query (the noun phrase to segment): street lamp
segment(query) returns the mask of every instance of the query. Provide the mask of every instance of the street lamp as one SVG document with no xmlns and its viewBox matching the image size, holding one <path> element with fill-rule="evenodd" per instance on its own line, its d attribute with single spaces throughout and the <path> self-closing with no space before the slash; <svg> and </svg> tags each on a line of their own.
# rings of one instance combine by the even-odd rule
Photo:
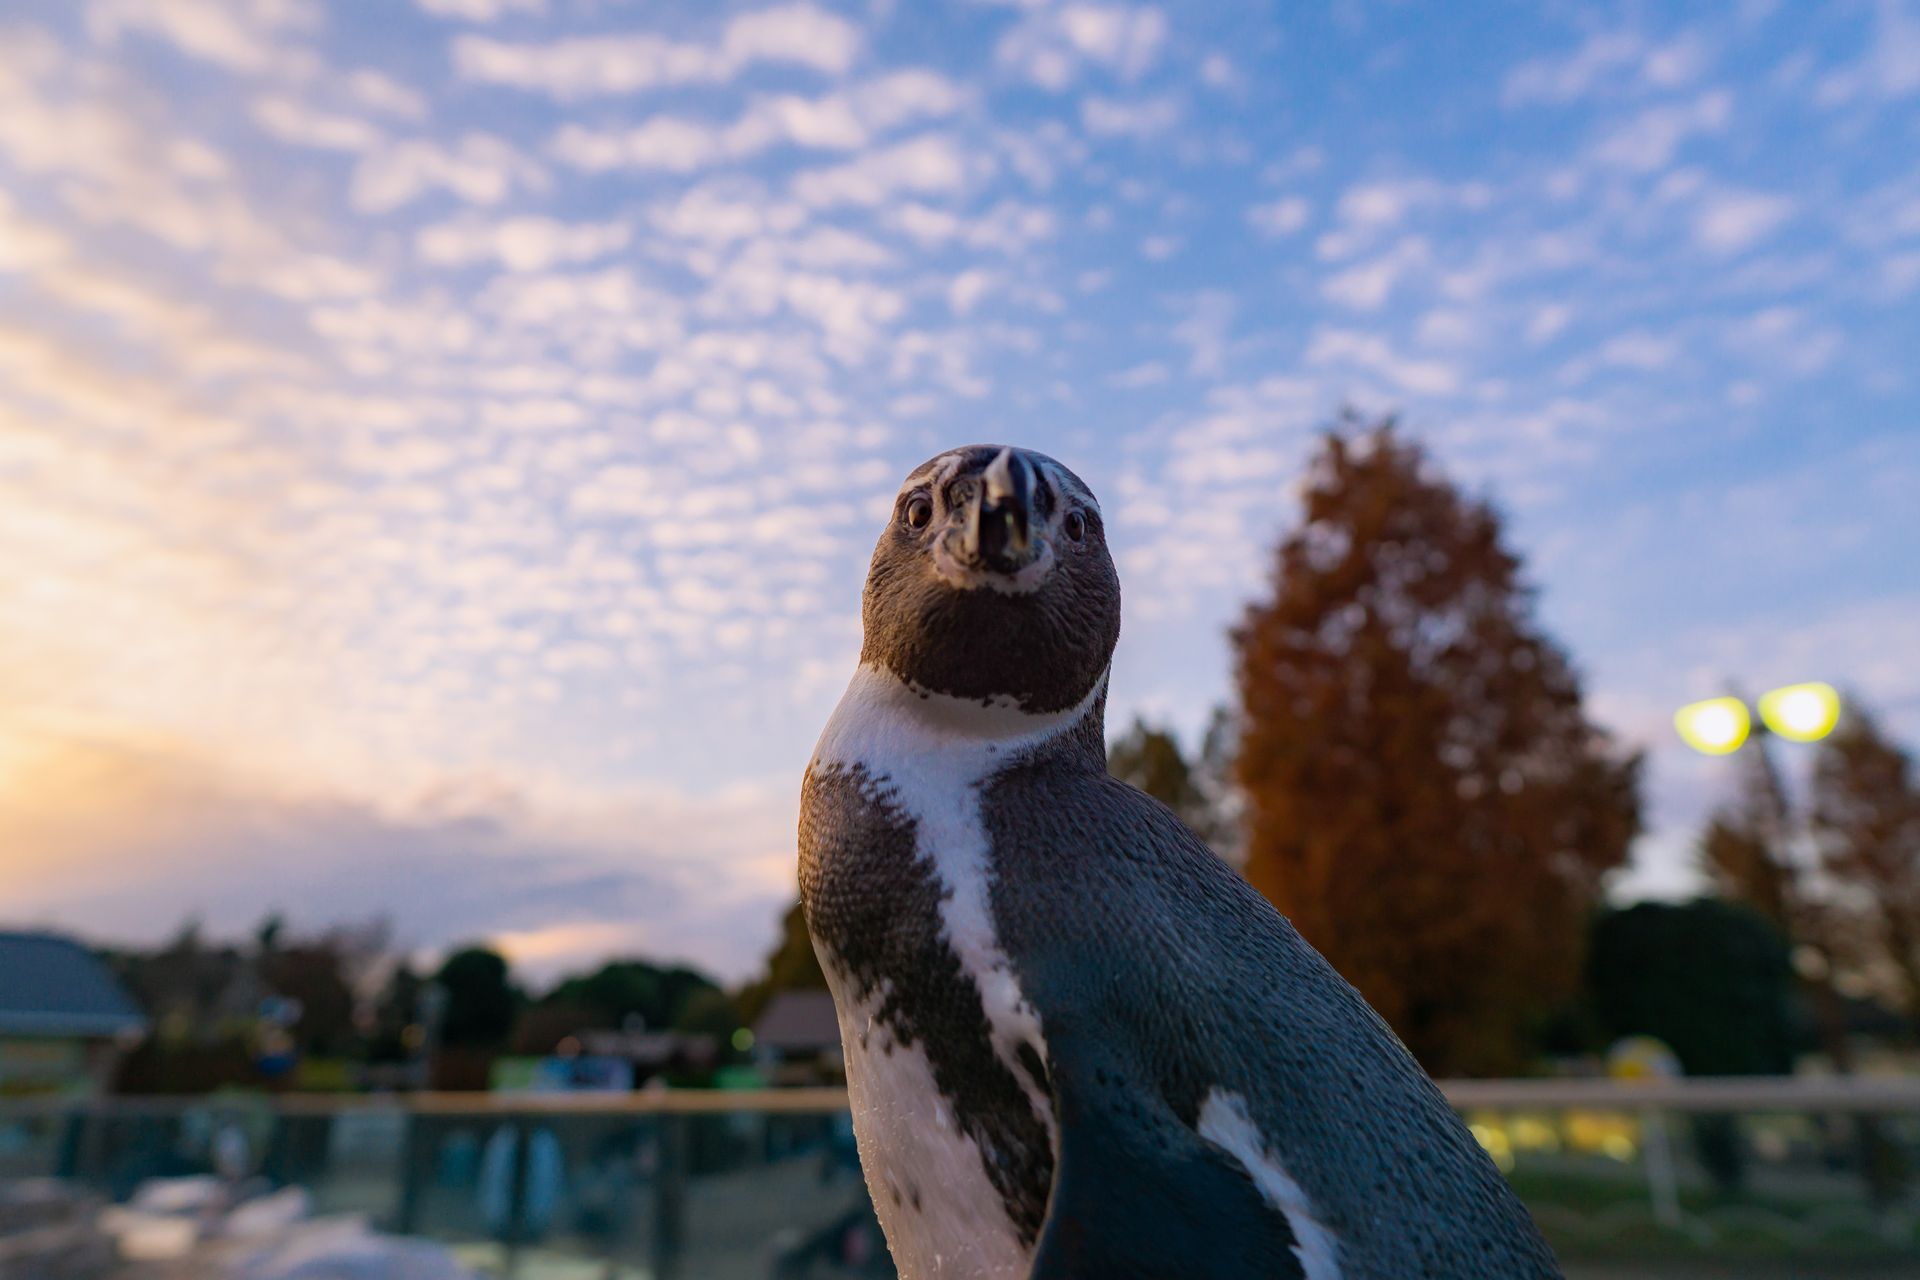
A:
<svg viewBox="0 0 1920 1280">
<path fill-rule="evenodd" d="M 1736 697 L 1724 696 L 1692 703 L 1675 712 L 1674 724 L 1682 739 L 1697 751 L 1710 755 L 1725 755 L 1737 750 L 1747 739 L 1752 724 L 1745 703 Z"/>
<path fill-rule="evenodd" d="M 1763 731 L 1797 742 L 1813 742 L 1825 737 L 1834 728 L 1840 713 L 1840 696 L 1832 686 L 1821 682 L 1807 682 L 1771 689 L 1757 700 Z M 1699 753 L 1718 756 L 1730 754 L 1746 742 L 1752 729 L 1752 719 L 1745 703 L 1739 697 L 1723 696 L 1689 704 L 1676 711 L 1673 722 L 1682 740 Z"/>
<path fill-rule="evenodd" d="M 1817 681 L 1780 687 L 1763 694 L 1759 700 L 1759 709 L 1762 721 L 1771 732 L 1793 741 L 1810 742 L 1823 738 L 1834 728 L 1840 713 L 1840 698 L 1832 686 Z"/>
</svg>

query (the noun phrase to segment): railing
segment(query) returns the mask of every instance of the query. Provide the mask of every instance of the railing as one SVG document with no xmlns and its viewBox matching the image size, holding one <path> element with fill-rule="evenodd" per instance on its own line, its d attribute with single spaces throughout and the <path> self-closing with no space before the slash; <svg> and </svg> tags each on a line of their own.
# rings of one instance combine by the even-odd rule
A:
<svg viewBox="0 0 1920 1280">
<path fill-rule="evenodd" d="M 146 1178 L 208 1172 L 223 1144 L 271 1181 L 306 1187 L 319 1213 L 361 1213 L 383 1228 L 443 1240 L 472 1265 L 494 1274 L 713 1280 L 890 1275 L 861 1180 L 842 1091 L 811 1089 L 746 1092 L 675 1091 L 626 1094 L 447 1094 L 0 1101 L 0 1178 L 56 1175 L 122 1199 Z M 1739 1258 L 1748 1276 L 1920 1275 L 1920 1078 L 1694 1080 L 1627 1085 L 1591 1080 L 1475 1081 L 1446 1084 L 1447 1095 L 1505 1171 L 1565 1258 L 1637 1275 L 1682 1275 L 1699 1258 Z"/>
</svg>

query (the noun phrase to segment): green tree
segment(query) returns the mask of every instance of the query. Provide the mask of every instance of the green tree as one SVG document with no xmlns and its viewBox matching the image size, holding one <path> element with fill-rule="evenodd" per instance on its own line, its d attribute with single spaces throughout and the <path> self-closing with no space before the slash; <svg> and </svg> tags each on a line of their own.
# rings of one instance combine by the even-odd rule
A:
<svg viewBox="0 0 1920 1280">
<path fill-rule="evenodd" d="M 1127 730 L 1108 747 L 1108 772 L 1165 804 L 1218 853 L 1237 865 L 1240 845 L 1231 775 L 1231 751 L 1237 732 L 1228 710 L 1216 707 L 1197 754 L 1189 758 L 1172 731 L 1137 716 Z"/>
<path fill-rule="evenodd" d="M 674 1029 L 691 1034 L 711 1035 L 724 1048 L 730 1044 L 733 1034 L 743 1023 L 735 1001 L 722 990 L 709 987 L 695 992 L 688 1000 L 675 1021 Z"/>
<path fill-rule="evenodd" d="M 1131 726 L 1108 749 L 1108 772 L 1167 805 L 1195 831 L 1205 836 L 1212 822 L 1209 800 L 1201 787 L 1194 766 L 1187 761 L 1173 732 L 1136 717 Z"/>
<path fill-rule="evenodd" d="M 504 1042 L 511 1029 L 521 997 L 510 982 L 507 961 L 495 951 L 480 945 L 457 950 L 445 960 L 434 979 L 446 994 L 440 1030 L 441 1042 L 447 1046 L 466 1048 L 495 1048 Z"/>
<path fill-rule="evenodd" d="M 422 995 L 428 982 L 403 961 L 392 970 L 374 1002 L 372 1028 L 367 1051 L 368 1060 L 376 1062 L 399 1062 L 411 1059 L 418 1048 L 418 1042 L 410 1040 L 407 1028 L 419 1026 L 422 1015 Z"/>
<path fill-rule="evenodd" d="M 1462 494 L 1388 421 L 1364 430 L 1350 419 L 1326 436 L 1308 474 L 1299 521 L 1277 549 L 1272 594 L 1250 606 L 1234 635 L 1240 728 L 1235 771 L 1246 806 L 1247 875 L 1366 997 L 1434 1073 L 1512 1072 L 1528 1059 L 1535 1025 L 1579 988 L 1587 922 L 1606 872 L 1621 865 L 1639 825 L 1639 758 L 1620 753 L 1584 712 L 1580 685 L 1564 653 L 1538 627 L 1516 555 L 1505 546 L 1495 510 Z"/>
<path fill-rule="evenodd" d="M 1794 1039 L 1791 1007 L 1794 979 L 1787 944 L 1773 924 L 1749 908 L 1709 898 L 1683 904 L 1645 903 L 1601 914 L 1594 926 L 1588 966 L 1588 993 L 1608 1039 L 1634 1034 L 1652 1035 L 1672 1048 L 1688 1076 L 1782 1074 L 1791 1071 Z M 1744 1182 L 1748 1159 L 1740 1127 L 1732 1116 L 1696 1115 L 1691 1124 L 1699 1160 L 1724 1190 L 1737 1190 Z"/>
<path fill-rule="evenodd" d="M 801 904 L 796 900 L 784 914 L 781 924 L 781 936 L 769 955 L 763 975 L 743 986 L 735 1001 L 742 1024 L 752 1025 L 775 993 L 794 990 L 825 990 L 827 983 L 808 932 Z"/>
<path fill-rule="evenodd" d="M 718 985 L 704 975 L 683 967 L 662 967 L 641 959 L 622 959 L 607 962 L 591 973 L 564 978 L 541 1000 L 543 1006 L 576 1008 L 588 1014 L 597 1025 L 612 1028 L 621 1027 L 630 1017 L 637 1017 L 650 1029 L 681 1029 L 689 1007 L 720 991 Z"/>
<path fill-rule="evenodd" d="M 1791 1070 L 1793 1043 L 1792 998 L 1794 980 L 1786 941 L 1772 924 L 1752 909 L 1705 897 L 1685 904 L 1645 903 L 1600 913 L 1594 924 L 1588 962 L 1588 990 L 1601 1027 L 1609 1040 L 1632 1034 L 1652 1035 L 1671 1047 L 1689 1076 L 1780 1074 Z"/>
<path fill-rule="evenodd" d="M 304 1053 L 325 1056 L 345 1055 L 358 1046 L 359 1037 L 355 1019 L 355 998 L 338 952 L 323 939 L 311 942 L 278 942 L 273 950 L 260 953 L 255 962 L 260 978 L 275 994 L 297 1002 L 300 1012 L 290 1031 L 298 1048 Z"/>
</svg>

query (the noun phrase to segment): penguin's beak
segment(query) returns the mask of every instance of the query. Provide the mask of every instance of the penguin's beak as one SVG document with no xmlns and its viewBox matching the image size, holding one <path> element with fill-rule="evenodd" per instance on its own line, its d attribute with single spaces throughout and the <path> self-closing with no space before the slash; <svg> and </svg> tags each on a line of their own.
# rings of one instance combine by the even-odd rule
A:
<svg viewBox="0 0 1920 1280">
<path fill-rule="evenodd" d="M 1032 503 L 1035 481 L 1030 463 L 1010 448 L 1002 450 L 986 468 L 968 516 L 964 539 L 969 558 L 991 571 L 1010 575 L 1032 563 L 1038 557 L 1038 548 L 1031 535 Z"/>
</svg>

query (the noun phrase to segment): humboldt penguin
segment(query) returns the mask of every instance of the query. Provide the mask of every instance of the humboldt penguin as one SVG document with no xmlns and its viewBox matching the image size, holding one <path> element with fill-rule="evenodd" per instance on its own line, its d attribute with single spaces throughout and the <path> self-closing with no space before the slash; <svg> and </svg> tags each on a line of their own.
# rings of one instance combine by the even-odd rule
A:
<svg viewBox="0 0 1920 1280">
<path fill-rule="evenodd" d="M 1121 595 L 1099 503 L 1081 480 L 1054 459 L 1023 449 L 977 445 L 944 453 L 912 471 L 899 491 L 866 578 L 860 663 L 820 740 L 803 782 L 798 871 L 808 927 L 837 1005 L 857 1143 L 874 1204 L 903 1280 L 1412 1280 L 1558 1277 L 1553 1254 L 1503 1177 L 1392 1031 L 1284 918 L 1160 803 L 1107 773 L 1103 715 Z"/>
</svg>

